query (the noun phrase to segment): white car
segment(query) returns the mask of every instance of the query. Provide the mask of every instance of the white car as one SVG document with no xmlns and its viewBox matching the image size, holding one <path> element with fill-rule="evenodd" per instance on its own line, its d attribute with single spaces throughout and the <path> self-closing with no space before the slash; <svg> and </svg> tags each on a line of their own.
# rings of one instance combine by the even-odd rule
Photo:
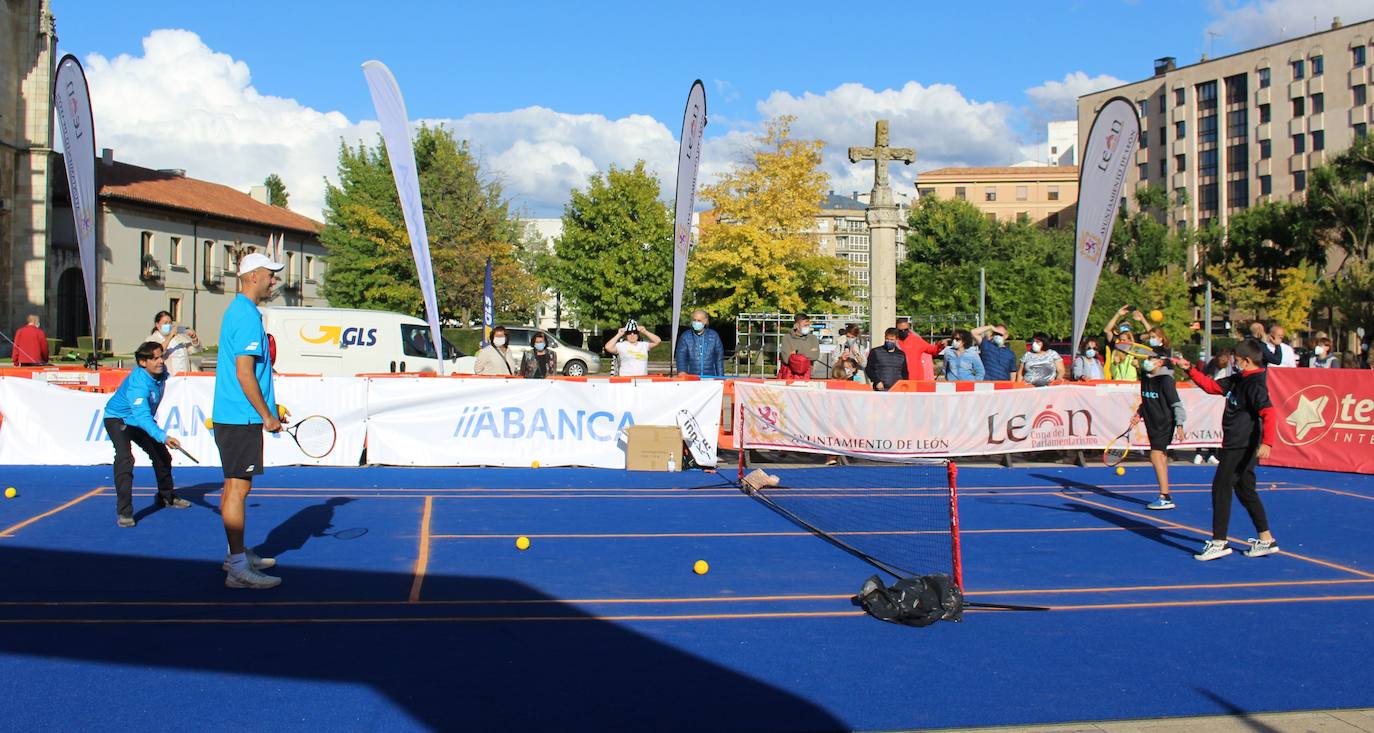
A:
<svg viewBox="0 0 1374 733">
<path fill-rule="evenodd" d="M 276 346 L 275 370 L 280 373 L 317 374 L 324 376 L 349 376 L 365 373 L 432 373 L 440 371 L 441 363 L 435 356 L 428 325 L 419 318 L 392 312 L 356 309 L 276 306 L 259 307 L 263 317 L 265 329 L 274 339 Z M 474 372 L 475 358 L 464 355 L 449 342 L 443 341 L 444 359 L 442 365 L 444 373 L 470 374 Z"/>
<path fill-rule="evenodd" d="M 598 373 L 601 369 L 601 357 L 590 351 L 564 343 L 548 331 L 529 327 L 508 327 L 506 329 L 508 340 L 508 347 L 515 357 L 518 364 L 524 353 L 530 350 L 530 340 L 534 333 L 542 333 L 548 340 L 549 347 L 555 351 L 559 371 L 565 376 L 581 376 Z"/>
</svg>

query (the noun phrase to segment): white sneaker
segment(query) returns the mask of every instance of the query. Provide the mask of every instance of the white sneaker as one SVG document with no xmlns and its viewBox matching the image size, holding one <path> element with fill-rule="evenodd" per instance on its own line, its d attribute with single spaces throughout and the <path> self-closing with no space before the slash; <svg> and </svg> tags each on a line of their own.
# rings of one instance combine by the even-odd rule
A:
<svg viewBox="0 0 1374 733">
<path fill-rule="evenodd" d="M 1255 538 L 1251 538 L 1246 541 L 1251 547 L 1243 553 L 1247 557 L 1260 557 L 1278 553 L 1279 549 L 1276 540 L 1264 541 Z"/>
<path fill-rule="evenodd" d="M 1216 455 L 1210 455 L 1207 460 L 1208 463 L 1214 465 L 1219 464 L 1219 460 Z"/>
<path fill-rule="evenodd" d="M 1204 459 L 1201 453 L 1196 453 L 1192 460 L 1193 464 L 1197 465 L 1201 465 L 1204 461 Z"/>
<path fill-rule="evenodd" d="M 1209 561 L 1223 557 L 1232 553 L 1232 549 L 1228 546 L 1228 542 L 1224 540 L 1208 540 L 1204 545 L 1202 552 L 1194 555 L 1195 559 L 1202 561 Z"/>
<path fill-rule="evenodd" d="M 281 578 L 264 574 L 250 567 L 237 571 L 231 569 L 225 579 L 225 586 L 230 588 L 270 589 L 281 584 Z"/>
<path fill-rule="evenodd" d="M 252 568 L 256 570 L 262 570 L 274 567 L 276 564 L 275 558 L 263 558 L 258 556 L 251 550 L 245 549 L 245 554 Z M 231 568 L 231 557 L 227 555 L 222 564 L 222 570 L 229 572 Z"/>
</svg>

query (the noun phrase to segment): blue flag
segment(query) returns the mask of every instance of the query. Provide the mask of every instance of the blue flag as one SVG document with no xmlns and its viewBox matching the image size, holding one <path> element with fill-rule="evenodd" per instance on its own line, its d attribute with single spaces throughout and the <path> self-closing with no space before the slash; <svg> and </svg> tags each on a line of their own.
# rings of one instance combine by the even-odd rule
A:
<svg viewBox="0 0 1374 733">
<path fill-rule="evenodd" d="M 483 300 L 483 331 L 482 346 L 487 346 L 490 341 L 491 333 L 494 327 L 494 302 L 491 259 L 489 256 L 486 263 L 485 280 Z"/>
</svg>

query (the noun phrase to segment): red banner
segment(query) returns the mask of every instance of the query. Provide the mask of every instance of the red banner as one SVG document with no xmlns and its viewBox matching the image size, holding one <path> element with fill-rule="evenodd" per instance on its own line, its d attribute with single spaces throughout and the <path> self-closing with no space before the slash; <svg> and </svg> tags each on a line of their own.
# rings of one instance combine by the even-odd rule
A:
<svg viewBox="0 0 1374 733">
<path fill-rule="evenodd" d="M 1295 368 L 1270 368 L 1267 373 L 1270 398 L 1278 413 L 1277 439 L 1266 465 L 1374 474 L 1374 370 Z"/>
</svg>

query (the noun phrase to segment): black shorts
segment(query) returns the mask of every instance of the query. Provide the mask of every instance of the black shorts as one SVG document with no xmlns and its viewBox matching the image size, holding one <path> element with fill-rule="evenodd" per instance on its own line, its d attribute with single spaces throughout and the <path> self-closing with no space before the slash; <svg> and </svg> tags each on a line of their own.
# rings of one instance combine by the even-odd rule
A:
<svg viewBox="0 0 1374 733">
<path fill-rule="evenodd" d="M 1167 450 L 1176 433 L 1176 429 L 1174 425 L 1170 425 L 1162 429 L 1147 425 L 1147 434 L 1151 450 L 1163 451 Z"/>
<path fill-rule="evenodd" d="M 251 481 L 253 476 L 263 474 L 263 426 L 259 424 L 237 425 L 215 423 L 213 432 L 223 467 L 223 474 L 226 479 L 241 479 Z"/>
</svg>

